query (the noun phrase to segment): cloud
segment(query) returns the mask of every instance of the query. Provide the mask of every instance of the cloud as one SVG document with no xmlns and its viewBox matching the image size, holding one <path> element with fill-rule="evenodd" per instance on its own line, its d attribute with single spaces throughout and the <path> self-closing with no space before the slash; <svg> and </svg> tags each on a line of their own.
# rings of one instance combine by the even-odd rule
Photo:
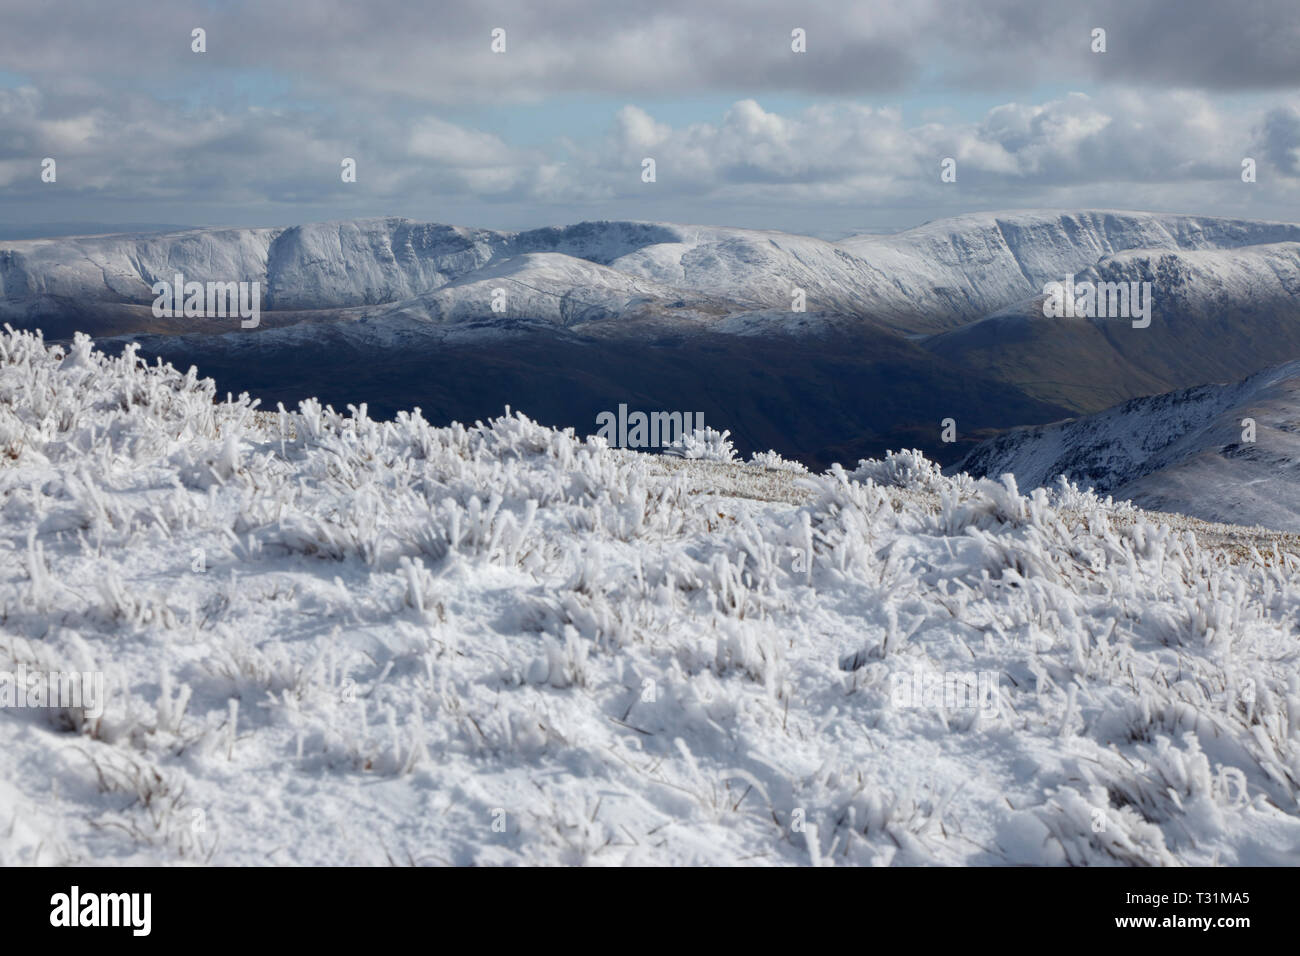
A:
<svg viewBox="0 0 1300 956">
<path fill-rule="evenodd" d="M 545 173 L 544 157 L 535 150 L 513 148 L 497 137 L 426 115 L 410 120 L 384 115 L 351 114 L 342 117 L 305 110 L 248 107 L 240 110 L 196 109 L 131 96 L 115 96 L 88 108 L 51 103 L 35 88 L 0 90 L 0 185 L 9 197 L 50 198 L 52 188 L 88 199 L 110 193 L 116 202 L 161 199 L 196 201 L 216 198 L 232 204 L 319 202 L 351 192 L 369 198 L 415 194 L 497 196 L 526 195 Z M 47 155 L 59 163 L 56 187 L 40 182 L 39 163 Z M 344 157 L 357 160 L 358 183 L 344 184 L 340 174 Z"/>
<path fill-rule="evenodd" d="M 1119 92 L 1097 99 L 1079 93 L 1037 104 L 1008 104 L 991 109 L 979 122 L 908 126 L 899 111 L 849 104 L 814 107 L 788 116 L 767 111 L 753 99 L 739 101 L 716 123 L 700 123 L 668 130 L 642 110 L 627 107 L 621 117 L 634 115 L 636 128 L 655 132 L 632 143 L 626 133 L 626 121 L 590 159 L 581 176 L 587 182 L 603 182 L 618 195 L 645 192 L 636 175 L 643 149 L 657 161 L 658 187 L 669 193 L 765 197 L 769 199 L 849 201 L 865 204 L 894 200 L 900 193 L 937 200 L 961 189 L 986 190 L 1011 198 L 1019 193 L 1028 205 L 1061 188 L 1101 184 L 1146 185 L 1239 184 L 1240 160 L 1261 145 L 1256 118 L 1216 108 L 1206 96 L 1188 93 L 1142 94 Z M 1262 125 L 1274 138 L 1273 154 L 1281 156 L 1278 139 L 1294 144 L 1294 114 L 1274 111 Z M 947 156 L 957 160 L 958 184 L 941 183 L 940 164 Z"/>
<path fill-rule="evenodd" d="M 1259 134 L 1263 155 L 1284 175 L 1300 178 L 1300 108 L 1292 106 L 1270 110 L 1264 118 L 1259 130 Z"/>
<path fill-rule="evenodd" d="M 55 16 L 43 5 L 0 0 L 0 186 L 10 209 L 40 220 L 61 202 L 64 216 L 83 220 L 93 201 L 127 208 L 150 202 L 169 204 L 140 214 L 173 220 L 204 203 L 231 210 L 286 203 L 280 219 L 462 208 L 465 216 L 515 203 L 560 219 L 609 214 L 711 218 L 710 206 L 820 206 L 811 221 L 847 204 L 867 209 L 904 206 L 930 216 L 946 209 L 1058 203 L 1248 207 L 1250 203 L 1296 209 L 1300 166 L 1300 111 L 1285 101 L 1297 85 L 1300 11 L 1293 0 L 1227 5 L 1218 0 L 1095 0 L 1084 6 L 1025 0 L 929 0 L 793 6 L 773 0 L 660 0 L 643 6 L 583 0 L 445 0 L 433 7 L 402 0 L 126 0 L 61 0 Z M 1240 160 L 1258 158 L 1261 178 L 1248 193 L 1239 189 Z M 974 116 L 970 93 L 994 90 L 1005 104 Z M 49 155 L 60 162 L 57 189 L 39 182 L 39 160 Z M 958 160 L 958 183 L 939 183 L 938 164 L 946 156 Z M 341 158 L 357 159 L 358 182 L 340 182 Z M 191 29 L 207 30 L 207 53 L 191 52 Z M 641 182 L 641 159 L 656 158 L 657 182 Z M 1106 29 L 1106 53 L 1091 52 L 1092 29 Z M 491 31 L 506 29 L 506 53 L 491 52 Z M 807 32 L 807 53 L 791 51 L 793 28 Z M 708 116 L 699 105 L 730 102 Z"/>
<path fill-rule="evenodd" d="M 793 6 L 773 0 L 657 0 L 652 4 L 613 4 L 592 0 L 553 0 L 544 4 L 514 0 L 444 0 L 434 7 L 395 0 L 235 0 L 217 7 L 203 0 L 150 0 L 111 4 L 96 0 L 62 0 L 56 15 L 45 5 L 1 0 L 0 61 L 9 72 L 30 76 L 43 90 L 85 88 L 85 78 L 198 91 L 219 73 L 273 72 L 293 85 L 295 94 L 336 101 L 360 95 L 441 104 L 537 101 L 552 95 L 599 92 L 643 99 L 704 92 L 863 95 L 927 86 L 957 92 L 975 88 L 1023 90 L 1035 84 L 1147 86 L 1224 90 L 1296 89 L 1300 10 L 1293 0 L 1257 0 L 1245 5 L 1212 0 L 1097 0 L 1082 6 L 1027 0 L 934 0 Z M 789 36 L 795 26 L 807 31 L 807 53 L 792 53 Z M 191 53 L 190 30 L 207 29 L 208 53 Z M 1108 32 L 1105 54 L 1091 52 L 1091 31 L 1098 26 Z M 491 30 L 506 29 L 506 53 L 490 50 Z"/>
<path fill-rule="evenodd" d="M 91 107 L 48 104 L 35 88 L 0 91 L 0 182 L 11 194 L 46 195 L 39 179 L 39 158 L 49 155 L 60 161 L 60 190 L 114 194 L 118 199 L 220 197 L 236 204 L 263 201 L 311 203 L 354 194 L 367 198 L 469 195 L 487 201 L 596 202 L 612 198 L 687 196 L 770 202 L 851 202 L 866 205 L 896 200 L 900 194 L 943 202 L 962 190 L 983 200 L 983 192 L 1031 204 L 1063 188 L 1103 184 L 1183 185 L 1238 183 L 1241 157 L 1258 154 L 1278 178 L 1296 177 L 1300 152 L 1300 111 L 1281 107 L 1253 115 L 1224 109 L 1202 94 L 1116 92 L 1100 97 L 1072 94 L 1037 104 L 1011 103 L 993 108 L 977 121 L 907 125 L 900 110 L 847 103 L 814 106 L 787 114 L 767 110 L 755 99 L 739 99 L 716 120 L 674 127 L 631 103 L 606 119 L 606 133 L 583 142 L 557 142 L 554 150 L 515 146 L 498 137 L 427 113 L 407 117 L 251 107 L 240 110 L 193 109 L 125 95 Z M 358 183 L 343 184 L 338 171 L 344 156 L 358 161 Z M 938 171 L 945 156 L 957 160 L 958 183 L 942 184 Z M 657 183 L 641 182 L 641 161 L 647 155 L 657 160 Z"/>
<path fill-rule="evenodd" d="M 616 116 L 616 137 L 621 147 L 627 150 L 642 150 L 654 147 L 666 140 L 671 134 L 671 128 L 664 124 L 658 123 L 644 110 L 631 104 L 620 109 Z"/>
<path fill-rule="evenodd" d="M 196 103 L 119 90 L 52 92 L 26 86 L 0 90 L 0 189 L 34 221 L 120 215 L 124 207 L 164 221 L 185 221 L 186 210 L 218 202 L 226 215 L 249 209 L 265 222 L 265 206 L 277 207 L 276 222 L 382 214 L 443 218 L 452 207 L 470 225 L 502 220 L 490 211 L 513 203 L 556 222 L 600 217 L 723 221 L 712 209 L 786 209 L 768 221 L 804 220 L 808 232 L 842 208 L 914 210 L 912 220 L 974 209 L 1040 206 L 1122 206 L 1275 218 L 1300 215 L 1300 109 L 1268 104 L 1249 109 L 1203 92 L 1118 87 L 996 106 L 973 120 L 952 112 L 926 122 L 909 122 L 903 109 L 838 100 L 785 111 L 765 108 L 758 97 L 740 98 L 708 121 L 673 124 L 655 115 L 659 108 L 631 103 L 589 117 L 585 134 L 526 145 L 448 118 L 430 104 L 394 110 Z M 1248 155 L 1260 161 L 1259 182 L 1246 186 L 1240 182 L 1241 159 Z M 58 161 L 58 184 L 40 182 L 40 160 L 49 155 Z M 957 160 L 957 183 L 940 182 L 940 163 L 949 156 Z M 339 163 L 345 157 L 357 160 L 357 183 L 342 183 Z M 641 181 L 643 158 L 656 159 L 656 182 Z M 117 212 L 92 212 L 95 203 L 116 205 Z"/>
</svg>

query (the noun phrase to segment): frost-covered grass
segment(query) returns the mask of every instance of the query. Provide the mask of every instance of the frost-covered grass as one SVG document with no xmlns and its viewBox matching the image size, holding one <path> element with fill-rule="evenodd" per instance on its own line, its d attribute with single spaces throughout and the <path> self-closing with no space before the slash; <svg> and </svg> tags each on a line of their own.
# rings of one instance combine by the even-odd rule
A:
<svg viewBox="0 0 1300 956">
<path fill-rule="evenodd" d="M 262 413 L 245 400 L 215 402 L 211 382 L 95 352 L 84 336 L 66 354 L 25 333 L 0 337 L 0 669 L 104 671 L 110 696 L 102 718 L 62 709 L 0 711 L 0 863 L 313 863 L 1222 864 L 1300 862 L 1300 560 L 1280 550 L 1232 555 L 1068 485 L 1022 497 L 1013 484 L 949 477 L 911 451 L 814 477 L 770 455 L 749 464 L 639 456 L 514 417 L 437 429 L 413 411 L 387 423 L 306 403 L 297 412 Z M 900 689 L 991 676 L 990 698 L 907 699 Z M 770 493 L 772 476 L 798 487 L 800 502 Z"/>
</svg>

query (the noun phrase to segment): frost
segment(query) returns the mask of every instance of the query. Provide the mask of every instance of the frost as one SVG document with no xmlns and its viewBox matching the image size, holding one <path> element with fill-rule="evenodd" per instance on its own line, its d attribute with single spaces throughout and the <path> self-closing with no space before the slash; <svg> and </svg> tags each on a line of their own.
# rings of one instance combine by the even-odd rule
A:
<svg viewBox="0 0 1300 956">
<path fill-rule="evenodd" d="M 731 441 L 729 431 L 718 432 L 714 429 L 707 427 L 703 429 L 694 429 L 665 450 L 666 454 L 693 460 L 717 462 L 732 462 L 737 460 L 737 454 Z"/>
<path fill-rule="evenodd" d="M 691 435 L 680 459 L 632 453 L 509 413 L 490 421 L 434 427 L 415 409 L 388 422 L 310 402 L 266 413 L 244 395 L 218 402 L 212 382 L 125 354 L 110 359 L 82 335 L 67 353 L 12 329 L 0 338 L 0 668 L 103 672 L 108 696 L 102 718 L 62 707 L 0 709 L 0 863 L 431 863 L 1088 864 L 1294 864 L 1300 836 L 1300 678 L 1295 673 L 1300 563 L 1288 549 L 1237 528 L 1232 549 L 1208 534 L 1064 483 L 1023 495 L 1014 480 L 947 476 L 915 450 L 814 476 L 769 453 L 738 463 L 725 433 Z M 991 691 L 977 708 L 949 696 L 899 694 L 900 687 L 968 681 L 975 674 Z"/>
</svg>

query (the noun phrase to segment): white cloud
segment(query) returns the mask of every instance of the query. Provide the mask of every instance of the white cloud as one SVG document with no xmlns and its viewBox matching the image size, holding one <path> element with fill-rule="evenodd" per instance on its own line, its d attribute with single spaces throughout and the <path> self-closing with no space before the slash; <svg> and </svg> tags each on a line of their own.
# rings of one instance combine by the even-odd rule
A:
<svg viewBox="0 0 1300 956">
<path fill-rule="evenodd" d="M 437 163 L 451 167 L 475 167 L 508 165 L 515 160 L 511 150 L 498 136 L 465 129 L 432 116 L 426 116 L 412 126 L 407 150 L 411 156 L 432 160 Z"/>
<path fill-rule="evenodd" d="M 673 126 L 631 103 L 603 118 L 606 132 L 575 140 L 559 137 L 548 147 L 516 146 L 500 136 L 460 125 L 427 111 L 400 120 L 386 114 L 253 108 L 240 110 L 190 109 L 132 94 L 94 102 L 53 100 L 26 88 L 0 91 L 0 177 L 9 195 L 40 201 L 52 195 L 39 180 L 39 159 L 49 154 L 59 160 L 59 194 L 129 201 L 292 203 L 305 208 L 296 218 L 313 219 L 312 207 L 341 202 L 357 204 L 358 214 L 444 200 L 525 203 L 556 208 L 555 220 L 602 216 L 601 203 L 642 203 L 640 218 L 667 218 L 654 204 L 690 198 L 696 219 L 709 219 L 707 203 L 873 207 L 905 205 L 935 209 L 1076 204 L 1149 207 L 1152 195 L 1185 211 L 1204 210 L 1207 201 L 1294 202 L 1300 199 L 1300 114 L 1284 108 L 1245 111 L 1218 104 L 1208 94 L 1117 91 L 1094 97 L 1073 94 L 1039 103 L 1006 103 L 975 121 L 908 123 L 900 110 L 839 101 L 785 113 L 766 109 L 754 98 L 739 99 L 712 121 Z M 1240 159 L 1248 154 L 1259 158 L 1262 176 L 1250 194 L 1240 190 Z M 344 156 L 358 160 L 358 183 L 341 184 L 338 165 Z M 958 183 L 940 183 L 940 161 L 950 155 L 958 160 Z M 656 159 L 657 182 L 641 182 L 642 157 Z"/>
<path fill-rule="evenodd" d="M 664 124 L 658 123 L 644 110 L 633 105 L 627 105 L 618 111 L 615 118 L 618 142 L 622 148 L 630 150 L 641 150 L 653 147 L 667 139 L 671 134 L 671 128 Z"/>
</svg>

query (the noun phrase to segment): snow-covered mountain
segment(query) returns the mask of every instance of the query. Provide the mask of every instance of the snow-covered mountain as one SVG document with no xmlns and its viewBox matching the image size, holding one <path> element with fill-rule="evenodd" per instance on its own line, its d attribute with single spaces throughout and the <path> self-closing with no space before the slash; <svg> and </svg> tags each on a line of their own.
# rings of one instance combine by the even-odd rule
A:
<svg viewBox="0 0 1300 956">
<path fill-rule="evenodd" d="M 1193 515 L 1208 520 L 1300 532 L 1300 361 L 1266 370 L 1236 384 L 1203 386 L 1134 400 L 1095 415 L 1050 425 L 1013 429 L 975 448 L 959 466 L 960 470 L 994 477 L 1011 472 L 1022 489 L 1052 485 L 1059 475 L 1117 498 L 1130 499 L 1143 508 Z"/>
<path fill-rule="evenodd" d="M 1029 296 L 1040 295 L 1044 284 L 1084 270 L 1105 257 L 1127 250 L 1184 251 L 1239 248 L 1265 243 L 1300 240 L 1300 226 L 1283 223 L 1119 211 L 1070 211 L 1030 210 L 1001 213 L 982 213 L 941 220 L 891 236 L 870 235 L 844 240 L 838 244 L 900 282 L 905 297 L 953 320 L 978 318 Z"/>
<path fill-rule="evenodd" d="M 611 276 L 596 265 L 622 273 L 625 284 L 649 281 L 683 294 L 728 302 L 729 312 L 790 308 L 795 288 L 805 290 L 809 310 L 865 317 L 911 333 L 950 329 L 1038 293 L 1044 282 L 1090 267 L 1104 256 L 1125 250 L 1203 250 L 1300 240 L 1300 225 L 1111 211 L 1032 212 L 962 216 L 890 236 L 861 236 L 837 243 L 777 232 L 636 222 L 598 222 L 509 233 L 383 218 L 307 225 L 284 229 L 210 229 L 160 235 L 44 239 L 0 244 L 0 319 L 46 327 L 71 311 L 83 318 L 87 306 L 106 307 L 119 326 L 134 317 L 133 328 L 100 327 L 104 335 L 148 325 L 147 317 L 128 308 L 150 305 L 152 283 L 182 273 L 188 281 L 257 281 L 263 284 L 263 307 L 271 313 L 360 310 L 418 299 L 456 283 L 453 308 L 436 298 L 426 306 L 439 319 L 492 318 L 490 280 L 505 273 L 537 275 L 572 292 L 609 285 Z M 504 261 L 539 253 L 544 258 L 504 267 Z"/>
<path fill-rule="evenodd" d="M 513 415 L 469 426 L 432 427 L 417 411 L 376 422 L 362 406 L 342 415 L 313 401 L 268 415 L 242 399 L 215 404 L 213 382 L 95 351 L 87 338 L 50 350 L 35 335 L 0 335 L 0 865 L 80 863 L 359 864 L 821 864 L 1293 865 L 1300 856 L 1300 693 L 1294 663 L 1300 605 L 1300 539 L 1147 515 L 1062 485 L 1024 497 L 1012 483 L 946 476 L 913 452 L 813 476 L 774 455 L 738 464 L 717 434 L 690 461 L 635 454 Z M 72 701 L 13 694 L 75 671 L 104 694 Z"/>
</svg>

